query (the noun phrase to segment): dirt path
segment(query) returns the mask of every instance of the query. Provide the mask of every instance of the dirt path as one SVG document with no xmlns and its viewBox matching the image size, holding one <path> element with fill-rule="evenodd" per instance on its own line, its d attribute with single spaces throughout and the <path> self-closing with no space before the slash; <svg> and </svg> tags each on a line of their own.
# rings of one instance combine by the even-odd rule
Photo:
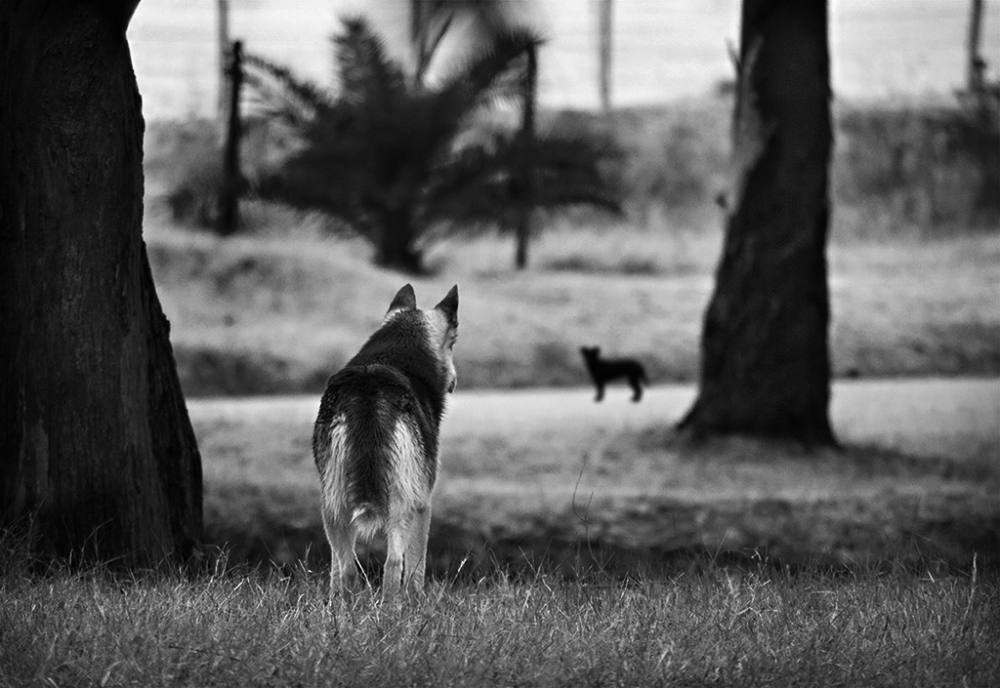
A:
<svg viewBox="0 0 1000 688">
<path fill-rule="evenodd" d="M 831 407 L 832 422 L 840 440 L 849 444 L 877 446 L 913 454 L 947 455 L 990 452 L 1000 457 L 1000 379 L 941 378 L 835 381 Z M 602 427 L 612 430 L 675 423 L 689 407 L 696 392 L 694 385 L 669 385 L 650 387 L 641 403 L 632 404 L 627 389 L 613 386 L 602 403 L 593 403 L 593 390 L 584 388 L 458 391 L 451 400 L 445 423 L 445 435 L 471 435 L 485 428 L 501 433 L 552 426 L 565 431 Z M 315 417 L 319 399 L 315 396 L 190 399 L 187 406 L 199 419 L 282 419 L 309 422 Z"/>
</svg>

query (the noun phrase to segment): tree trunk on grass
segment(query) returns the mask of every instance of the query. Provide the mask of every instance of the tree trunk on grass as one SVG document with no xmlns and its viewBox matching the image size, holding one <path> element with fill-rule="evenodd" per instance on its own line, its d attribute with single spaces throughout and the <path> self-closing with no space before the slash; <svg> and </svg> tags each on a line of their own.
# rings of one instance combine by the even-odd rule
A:
<svg viewBox="0 0 1000 688">
<path fill-rule="evenodd" d="M 699 396 L 679 426 L 696 434 L 735 433 L 790 438 L 813 444 L 835 444 L 828 414 L 831 375 L 828 346 L 829 300 L 825 254 L 829 222 L 828 171 L 832 145 L 826 0 L 744 0 L 736 107 L 734 117 L 734 184 L 729 200 L 725 242 L 714 291 L 705 316 Z"/>
<path fill-rule="evenodd" d="M 98 561 L 127 569 L 190 560 L 202 539 L 202 484 L 200 457 L 182 396 L 169 339 L 169 326 L 157 298 L 141 233 L 143 190 L 141 109 L 125 31 L 137 1 L 4 0 L 0 14 L 0 528 L 25 531 L 38 556 L 83 562 Z"/>
</svg>

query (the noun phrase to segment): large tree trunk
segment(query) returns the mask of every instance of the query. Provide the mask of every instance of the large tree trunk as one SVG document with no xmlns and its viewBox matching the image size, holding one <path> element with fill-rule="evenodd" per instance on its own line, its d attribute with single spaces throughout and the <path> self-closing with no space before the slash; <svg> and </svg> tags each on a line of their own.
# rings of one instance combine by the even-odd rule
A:
<svg viewBox="0 0 1000 688">
<path fill-rule="evenodd" d="M 25 528 L 38 555 L 106 562 L 125 567 L 150 566 L 190 559 L 202 538 L 202 490 L 200 458 L 181 392 L 169 339 L 169 326 L 157 300 L 142 235 L 142 111 L 124 31 L 136 1 L 6 0 L 0 6 L 0 528 Z"/>
<path fill-rule="evenodd" d="M 736 109 L 734 117 L 734 188 L 730 197 L 724 250 L 717 273 L 715 289 L 705 316 L 699 398 L 680 424 L 697 434 L 738 433 L 793 438 L 810 443 L 831 444 L 835 442 L 828 417 L 830 390 L 830 365 L 828 347 L 829 300 L 825 251 L 829 224 L 828 171 L 832 143 L 827 32 L 827 3 L 823 0 L 744 0 Z"/>
</svg>

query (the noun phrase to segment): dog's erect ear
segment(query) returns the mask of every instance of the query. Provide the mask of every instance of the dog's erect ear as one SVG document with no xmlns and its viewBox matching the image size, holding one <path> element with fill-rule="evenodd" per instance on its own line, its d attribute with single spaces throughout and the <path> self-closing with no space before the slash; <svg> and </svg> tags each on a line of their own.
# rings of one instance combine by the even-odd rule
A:
<svg viewBox="0 0 1000 688">
<path fill-rule="evenodd" d="M 444 298 L 434 308 L 444 313 L 450 326 L 457 327 L 458 323 L 458 288 L 455 284 Z"/>
<path fill-rule="evenodd" d="M 390 305 L 386 315 L 398 310 L 416 310 L 416 300 L 414 290 L 410 284 L 406 284 L 399 290 Z"/>
</svg>

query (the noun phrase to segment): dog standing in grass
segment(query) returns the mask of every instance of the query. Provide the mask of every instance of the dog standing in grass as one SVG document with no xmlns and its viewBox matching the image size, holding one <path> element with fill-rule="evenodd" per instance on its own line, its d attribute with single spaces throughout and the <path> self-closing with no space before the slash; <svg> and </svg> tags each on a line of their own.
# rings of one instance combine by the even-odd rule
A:
<svg viewBox="0 0 1000 688">
<path fill-rule="evenodd" d="M 621 378 L 626 378 L 633 391 L 632 401 L 637 402 L 641 400 L 643 392 L 642 384 L 649 385 L 643 366 L 638 361 L 628 358 L 603 359 L 600 355 L 600 347 L 581 347 L 580 350 L 589 373 L 597 389 L 595 401 L 599 402 L 603 400 L 606 383 Z"/>
<path fill-rule="evenodd" d="M 379 533 L 386 535 L 387 552 L 382 585 L 383 598 L 397 595 L 401 586 L 418 591 L 423 586 L 432 494 L 438 468 L 439 431 L 447 394 L 455 390 L 457 377 L 453 362 L 453 347 L 457 337 L 458 289 L 455 285 L 432 311 L 417 310 L 414 290 L 408 283 L 396 294 L 380 327 L 345 367 L 330 378 L 321 402 L 313 436 L 313 452 L 321 480 L 323 525 L 332 551 L 330 594 L 332 598 L 353 584 L 357 575 L 355 545 L 358 536 L 369 540 Z"/>
</svg>

